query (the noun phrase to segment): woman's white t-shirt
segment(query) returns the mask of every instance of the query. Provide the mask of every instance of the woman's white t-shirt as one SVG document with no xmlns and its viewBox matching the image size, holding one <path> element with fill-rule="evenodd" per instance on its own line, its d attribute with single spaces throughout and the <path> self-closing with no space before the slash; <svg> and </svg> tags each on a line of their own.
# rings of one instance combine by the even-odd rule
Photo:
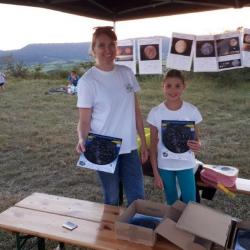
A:
<svg viewBox="0 0 250 250">
<path fill-rule="evenodd" d="M 92 108 L 91 128 L 91 132 L 98 134 L 120 138 L 122 139 L 122 145 L 120 150 L 120 154 L 128 153 L 137 148 L 136 139 L 136 135 L 135 102 L 135 92 L 139 91 L 140 89 L 139 85 L 131 69 L 125 66 L 120 65 L 116 65 L 112 71 L 103 71 L 94 66 L 85 73 L 78 81 L 78 95 L 77 108 Z"/>
<path fill-rule="evenodd" d="M 162 148 L 164 147 L 162 142 L 161 127 L 162 120 L 188 121 L 194 121 L 196 125 L 202 121 L 202 117 L 198 109 L 193 105 L 187 102 L 183 101 L 181 108 L 177 110 L 172 110 L 168 109 L 164 103 L 162 103 L 155 107 L 151 109 L 150 113 L 148 114 L 147 121 L 150 124 L 156 127 L 158 131 L 158 146 L 157 144 L 158 154 L 157 158 L 158 162 L 158 168 L 169 170 L 181 170 L 193 168 L 195 165 L 195 157 L 193 153 L 192 160 L 184 160 L 166 159 L 162 158 L 160 153 Z"/>
</svg>

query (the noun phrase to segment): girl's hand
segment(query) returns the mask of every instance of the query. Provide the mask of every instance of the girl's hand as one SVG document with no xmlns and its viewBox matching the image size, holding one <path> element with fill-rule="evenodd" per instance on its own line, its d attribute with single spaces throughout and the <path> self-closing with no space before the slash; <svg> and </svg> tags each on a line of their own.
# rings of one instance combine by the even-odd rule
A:
<svg viewBox="0 0 250 250">
<path fill-rule="evenodd" d="M 80 155 L 80 153 L 84 153 L 85 151 L 85 143 L 83 139 L 80 139 L 78 142 L 77 147 L 76 145 L 76 150 Z"/>
<path fill-rule="evenodd" d="M 194 153 L 196 153 L 200 152 L 201 148 L 201 142 L 198 140 L 199 141 L 195 140 L 188 140 L 187 145 Z"/>
<path fill-rule="evenodd" d="M 164 189 L 163 181 L 162 180 L 159 174 L 158 174 L 154 176 L 154 185 L 158 188 L 162 190 L 163 189 Z"/>
</svg>

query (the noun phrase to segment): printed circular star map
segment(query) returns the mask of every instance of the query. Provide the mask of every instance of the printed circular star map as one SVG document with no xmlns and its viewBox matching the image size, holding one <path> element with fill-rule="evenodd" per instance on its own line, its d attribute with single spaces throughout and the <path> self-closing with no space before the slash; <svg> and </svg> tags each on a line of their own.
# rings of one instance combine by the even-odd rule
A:
<svg viewBox="0 0 250 250">
<path fill-rule="evenodd" d="M 189 149 L 189 147 L 187 145 L 187 141 L 191 139 L 192 139 L 191 136 L 190 128 L 187 126 L 183 126 L 183 124 L 178 124 L 168 123 L 166 129 L 163 131 L 162 136 L 162 141 L 165 147 L 170 151 L 174 153 L 184 153 L 188 151 Z"/>
<path fill-rule="evenodd" d="M 117 157 L 118 155 L 117 144 L 112 141 L 108 140 L 104 138 L 97 137 L 93 137 L 93 139 L 88 141 L 87 142 L 85 146 L 86 150 L 84 153 L 84 155 L 88 161 L 100 165 L 104 165 L 112 163 Z"/>
</svg>

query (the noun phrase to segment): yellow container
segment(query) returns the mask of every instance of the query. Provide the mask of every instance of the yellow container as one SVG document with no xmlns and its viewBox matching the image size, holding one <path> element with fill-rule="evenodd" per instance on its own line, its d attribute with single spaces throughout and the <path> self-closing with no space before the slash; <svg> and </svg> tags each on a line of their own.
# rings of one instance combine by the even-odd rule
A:
<svg viewBox="0 0 250 250">
<path fill-rule="evenodd" d="M 146 143 L 149 148 L 150 144 L 150 129 L 146 127 L 145 129 L 144 127 L 144 131 L 146 139 Z M 141 147 L 141 141 L 139 136 L 137 134 L 137 142 L 138 150 L 140 153 Z"/>
</svg>

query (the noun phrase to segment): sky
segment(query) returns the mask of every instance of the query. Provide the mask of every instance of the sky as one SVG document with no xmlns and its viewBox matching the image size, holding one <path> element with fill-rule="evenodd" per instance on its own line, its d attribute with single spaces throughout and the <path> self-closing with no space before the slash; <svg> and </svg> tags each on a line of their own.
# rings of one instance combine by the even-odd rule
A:
<svg viewBox="0 0 250 250">
<path fill-rule="evenodd" d="M 79 42 L 90 42 L 94 27 L 99 26 L 114 25 L 111 22 L 83 17 L 40 8 L 0 4 L 0 50 L 6 50 L 19 49 L 29 44 L 38 43 L 56 43 Z M 188 34 L 200 35 L 217 34 L 229 30 L 234 30 L 241 26 L 246 28 L 250 28 L 250 8 L 245 8 L 241 9 L 231 9 L 223 10 L 172 16 L 156 18 L 151 18 L 128 21 L 116 22 L 116 31 L 119 40 L 138 37 L 160 36 L 171 36 L 172 32 L 176 32 Z"/>
</svg>

